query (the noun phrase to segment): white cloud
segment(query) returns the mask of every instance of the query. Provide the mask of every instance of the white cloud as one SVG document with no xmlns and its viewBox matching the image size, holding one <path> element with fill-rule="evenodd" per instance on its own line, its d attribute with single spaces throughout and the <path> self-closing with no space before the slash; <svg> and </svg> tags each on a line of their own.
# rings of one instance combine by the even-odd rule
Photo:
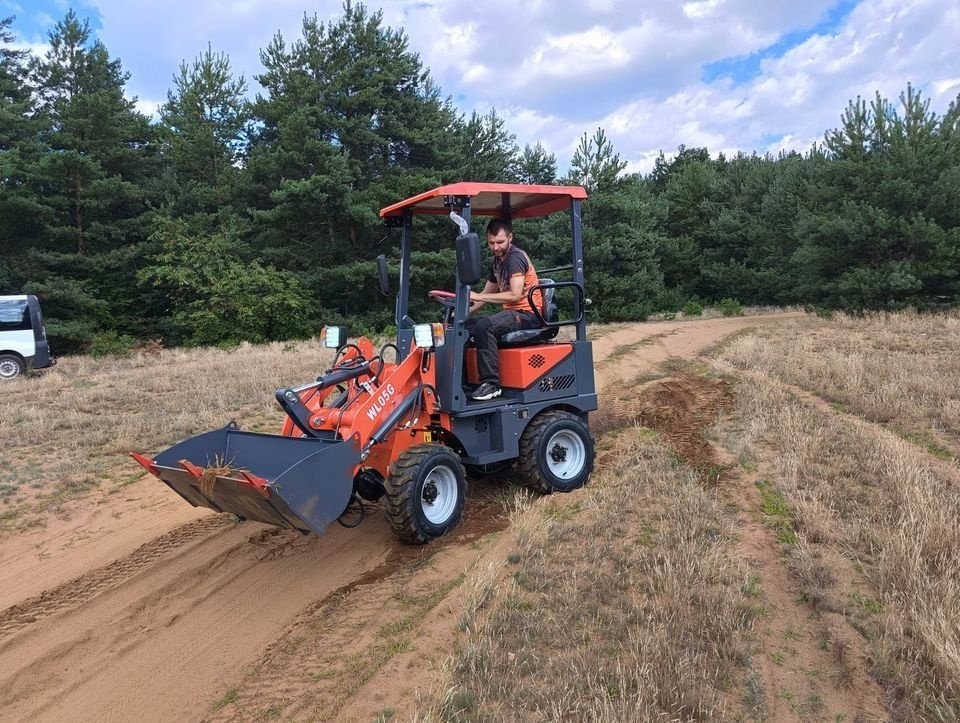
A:
<svg viewBox="0 0 960 723">
<path fill-rule="evenodd" d="M 491 72 L 487 66 L 480 64 L 472 66 L 465 70 L 462 77 L 464 82 L 469 85 L 485 82 L 489 79 Z"/>
<path fill-rule="evenodd" d="M 624 67 L 630 61 L 630 55 L 620 37 L 605 28 L 595 26 L 583 32 L 547 38 L 532 53 L 526 60 L 520 74 L 545 75 L 567 78 L 576 75 L 593 75 Z"/>
<path fill-rule="evenodd" d="M 682 6 L 683 11 L 686 16 L 692 19 L 698 19 L 710 16 L 721 4 L 721 0 L 697 0 L 699 1 L 684 3 Z"/>
<path fill-rule="evenodd" d="M 153 99 L 143 98 L 138 97 L 135 103 L 136 110 L 154 120 L 159 120 L 159 108 L 166 101 Z"/>
<path fill-rule="evenodd" d="M 933 82 L 931 85 L 936 95 L 941 96 L 950 93 L 956 94 L 960 93 L 960 78 L 953 78 Z"/>
<path fill-rule="evenodd" d="M 935 109 L 942 111 L 960 90 L 960 4 L 955 0 L 862 0 L 834 31 L 815 36 L 760 63 L 757 77 L 739 84 L 726 77 L 704 82 L 705 64 L 762 52 L 789 34 L 813 27 L 837 0 L 768 0 L 759 4 L 754 0 L 651 0 L 595 0 L 560 5 L 546 1 L 489 0 L 482 5 L 464 0 L 383 2 L 384 22 L 407 31 L 410 49 L 419 54 L 444 92 L 454 97 L 462 111 L 498 109 L 521 145 L 539 140 L 558 157 L 562 171 L 581 135 L 602 126 L 631 170 L 649 170 L 660 149 L 670 152 L 680 144 L 708 146 L 712 152 L 804 150 L 836 124 L 848 100 L 859 95 L 870 98 L 876 90 L 894 100 L 910 81 L 929 94 Z M 279 30 L 288 43 L 299 37 L 304 7 L 300 0 L 237 0 L 214 3 L 207 0 L 92 0 L 102 15 L 101 39 L 132 74 L 130 92 L 146 98 L 163 98 L 180 61 L 190 61 L 208 45 L 230 55 L 233 67 L 256 89 L 252 76 L 262 71 L 257 53 Z M 308 11 L 328 20 L 339 16 L 342 0 L 314 0 Z"/>
<path fill-rule="evenodd" d="M 837 127 L 847 102 L 859 95 L 869 99 L 877 91 L 894 102 L 909 82 L 928 91 L 935 111 L 942 113 L 960 91 L 960 78 L 954 77 L 960 64 L 960 48 L 954 39 L 960 36 L 960 9 L 953 0 L 922 0 L 915 2 L 881 1 L 858 5 L 835 34 L 814 36 L 779 57 L 762 62 L 760 76 L 740 86 L 726 79 L 688 84 L 666 94 L 627 103 L 594 122 L 604 128 L 631 170 L 650 171 L 659 148 L 671 153 L 679 144 L 707 146 L 713 153 L 738 149 L 749 152 L 807 151 L 830 128 Z"/>
<path fill-rule="evenodd" d="M 31 42 L 18 39 L 13 41 L 10 45 L 11 49 L 17 51 L 26 51 L 35 57 L 39 58 L 43 58 L 51 48 L 50 44 L 37 38 L 34 42 Z"/>
</svg>

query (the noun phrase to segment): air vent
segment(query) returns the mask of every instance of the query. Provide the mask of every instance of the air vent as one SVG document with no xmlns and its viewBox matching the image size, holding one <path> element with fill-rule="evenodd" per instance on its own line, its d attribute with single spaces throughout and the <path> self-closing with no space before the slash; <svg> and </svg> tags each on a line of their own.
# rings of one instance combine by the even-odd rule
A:
<svg viewBox="0 0 960 723">
<path fill-rule="evenodd" d="M 544 356 L 540 354 L 534 354 L 529 358 L 528 363 L 532 368 L 540 368 L 547 362 Z"/>
<path fill-rule="evenodd" d="M 556 391 L 566 389 L 572 386 L 575 380 L 575 375 L 562 375 L 564 376 L 550 377 L 542 379 L 539 386 L 541 392 Z"/>
<path fill-rule="evenodd" d="M 488 422 L 486 417 L 482 417 L 477 419 L 475 423 L 475 432 L 479 434 L 485 433 L 488 428 Z"/>
</svg>

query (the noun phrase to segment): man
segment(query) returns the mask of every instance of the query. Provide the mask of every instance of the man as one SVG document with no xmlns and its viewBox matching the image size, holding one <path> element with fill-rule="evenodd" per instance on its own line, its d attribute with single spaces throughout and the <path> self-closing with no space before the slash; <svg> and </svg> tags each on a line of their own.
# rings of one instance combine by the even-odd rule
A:
<svg viewBox="0 0 960 723">
<path fill-rule="evenodd" d="M 509 331 L 537 328 L 541 325 L 527 298 L 529 290 L 539 282 L 535 268 L 525 252 L 513 244 L 512 226 L 508 220 L 492 219 L 487 226 L 487 243 L 494 256 L 491 272 L 482 292 L 471 292 L 471 314 L 488 303 L 502 305 L 504 310 L 488 316 L 468 319 L 466 326 L 475 338 L 480 385 L 469 397 L 474 400 L 489 400 L 501 394 L 497 344 L 498 338 Z M 540 289 L 533 293 L 533 302 L 542 310 L 542 295 Z"/>
</svg>

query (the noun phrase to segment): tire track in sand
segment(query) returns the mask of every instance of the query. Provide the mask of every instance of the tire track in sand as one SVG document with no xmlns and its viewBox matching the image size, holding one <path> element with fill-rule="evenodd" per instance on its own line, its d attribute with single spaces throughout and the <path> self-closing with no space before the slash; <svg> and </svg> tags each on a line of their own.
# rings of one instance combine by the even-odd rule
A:
<svg viewBox="0 0 960 723">
<path fill-rule="evenodd" d="M 204 518 L 177 528 L 143 545 L 127 556 L 8 608 L 0 612 L 0 649 L 5 638 L 16 631 L 41 619 L 65 609 L 79 607 L 95 596 L 120 584 L 163 557 L 199 538 L 215 534 L 232 523 L 229 517 L 219 515 Z"/>
</svg>

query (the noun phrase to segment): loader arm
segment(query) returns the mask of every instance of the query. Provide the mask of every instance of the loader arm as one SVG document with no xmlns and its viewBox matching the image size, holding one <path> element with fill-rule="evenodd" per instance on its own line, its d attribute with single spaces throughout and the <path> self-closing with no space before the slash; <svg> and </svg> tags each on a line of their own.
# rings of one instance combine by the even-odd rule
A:
<svg viewBox="0 0 960 723">
<path fill-rule="evenodd" d="M 152 458 L 133 453 L 135 460 L 192 504 L 274 525 L 320 534 L 344 512 L 354 493 L 354 478 L 364 465 L 385 476 L 395 451 L 423 440 L 423 431 L 437 402 L 433 351 L 416 348 L 399 364 L 387 364 L 376 358 L 367 361 L 359 350 L 343 357 L 338 365 L 314 382 L 295 389 L 278 389 L 277 398 L 287 415 L 280 435 L 241 432 L 234 424 L 183 441 Z M 347 387 L 332 407 L 324 404 L 341 384 Z M 398 429 L 413 430 L 413 434 L 394 434 Z"/>
</svg>

